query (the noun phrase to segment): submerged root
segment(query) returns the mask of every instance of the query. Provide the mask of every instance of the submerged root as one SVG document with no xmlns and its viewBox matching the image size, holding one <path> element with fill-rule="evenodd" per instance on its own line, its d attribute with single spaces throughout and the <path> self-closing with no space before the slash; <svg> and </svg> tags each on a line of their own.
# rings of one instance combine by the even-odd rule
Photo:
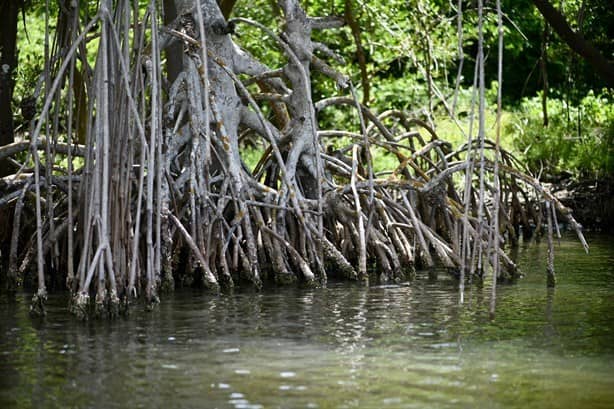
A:
<svg viewBox="0 0 614 409">
<path fill-rule="evenodd" d="M 94 306 L 94 317 L 99 318 L 104 317 L 109 313 L 108 307 L 107 290 L 103 289 L 98 291 L 96 295 Z"/>
<path fill-rule="evenodd" d="M 70 309 L 71 313 L 81 320 L 84 320 L 88 318 L 88 314 L 89 302 L 90 298 L 88 294 L 81 292 L 77 292 L 73 297 L 71 302 Z"/>
<path fill-rule="evenodd" d="M 322 237 L 320 243 L 324 252 L 325 261 L 329 270 L 335 272 L 340 277 L 349 280 L 358 280 L 358 275 L 356 271 L 353 267 L 343 255 L 326 237 Z"/>
<path fill-rule="evenodd" d="M 174 278 L 173 277 L 172 272 L 168 271 L 164 271 L 161 282 L 160 287 L 160 292 L 163 293 L 170 293 L 174 290 L 175 286 Z"/>
<path fill-rule="evenodd" d="M 121 305 L 120 300 L 115 290 L 111 290 L 109 295 L 108 302 L 108 309 L 109 315 L 111 318 L 115 318 L 119 316 L 120 310 Z"/>
<path fill-rule="evenodd" d="M 29 310 L 30 315 L 36 317 L 44 317 L 46 314 L 45 304 L 47 300 L 47 293 L 45 288 L 40 288 L 34 295 L 31 302 Z"/>
<path fill-rule="evenodd" d="M 297 282 L 297 278 L 294 274 L 287 272 L 281 273 L 283 272 L 278 272 L 274 274 L 274 278 L 275 284 L 283 286 L 293 284 Z"/>
<path fill-rule="evenodd" d="M 154 289 L 151 289 L 151 292 L 147 295 L 146 304 L 146 309 L 149 311 L 153 311 L 160 302 L 160 299 Z"/>
</svg>

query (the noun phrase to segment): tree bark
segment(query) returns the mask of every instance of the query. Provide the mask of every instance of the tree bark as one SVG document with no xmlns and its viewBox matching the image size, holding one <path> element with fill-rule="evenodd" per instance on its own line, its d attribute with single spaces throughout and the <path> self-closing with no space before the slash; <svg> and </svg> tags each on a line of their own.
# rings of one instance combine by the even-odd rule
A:
<svg viewBox="0 0 614 409">
<path fill-rule="evenodd" d="M 0 146 L 14 142 L 13 119 L 13 114 L 11 104 L 15 82 L 13 76 L 17 65 L 16 46 L 17 22 L 21 1 L 9 0 L 0 0 L 0 12 L 3 22 L 0 26 Z M 0 177 L 10 174 L 9 162 L 0 160 Z"/>
<path fill-rule="evenodd" d="M 572 50 L 578 54 L 590 64 L 601 78 L 604 79 L 607 85 L 614 88 L 614 66 L 589 42 L 580 34 L 573 31 L 563 15 L 547 0 L 532 0 L 535 5 L 546 20 L 560 37 Z"/>
</svg>

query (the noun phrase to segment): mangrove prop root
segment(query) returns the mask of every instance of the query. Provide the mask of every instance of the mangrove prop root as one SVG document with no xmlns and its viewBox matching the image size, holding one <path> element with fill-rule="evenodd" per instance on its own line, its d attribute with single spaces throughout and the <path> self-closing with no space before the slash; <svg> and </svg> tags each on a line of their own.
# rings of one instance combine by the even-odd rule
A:
<svg viewBox="0 0 614 409">
<path fill-rule="evenodd" d="M 53 86 L 45 90 L 45 104 L 25 141 L 0 148 L 0 158 L 22 161 L 19 172 L 0 179 L 0 206 L 17 205 L 11 249 L 11 274 L 38 271 L 38 292 L 33 296 L 31 313 L 44 316 L 45 281 L 67 282 L 72 295 L 70 309 L 77 318 L 117 316 L 135 297 L 143 297 L 149 309 L 159 302 L 158 295 L 182 283 L 198 283 L 214 292 L 247 284 L 259 289 L 264 281 L 313 285 L 326 282 L 328 274 L 368 284 L 370 278 L 397 282 L 414 273 L 416 267 L 441 265 L 465 278 L 483 273 L 494 262 L 501 263 L 500 276 L 515 277 L 517 268 L 502 249 L 533 225 L 540 230 L 544 214 L 536 209 L 546 202 L 547 237 L 552 237 L 552 215 L 554 210 L 574 228 L 585 246 L 580 228 L 571 215 L 511 154 L 485 139 L 471 140 L 457 151 L 438 138 L 435 127 L 407 113 L 393 110 L 378 114 L 360 102 L 346 77 L 312 53 L 328 49 L 310 38 L 313 31 L 338 27 L 341 20 L 310 18 L 296 0 L 280 2 L 285 24 L 280 34 L 257 22 L 237 17 L 233 22 L 263 31 L 284 56 L 279 67 L 268 67 L 239 46 L 240 37 L 232 37 L 215 0 L 183 1 L 184 8 L 177 20 L 161 28 L 158 10 L 150 7 L 147 20 L 127 6 L 118 19 L 104 0 L 94 18 L 80 30 L 72 30 L 49 58 Z M 83 138 L 76 138 L 61 126 L 52 126 L 42 139 L 42 125 L 68 108 L 69 118 L 75 107 L 63 99 L 73 88 L 78 51 L 97 29 L 98 55 L 91 74 L 80 79 L 88 92 L 87 112 Z M 312 73 L 321 72 L 351 95 L 312 101 Z M 348 109 L 361 126 L 347 129 L 320 129 L 323 111 Z M 161 54 L 174 43 L 184 47 L 179 73 L 170 79 L 161 68 Z M 265 151 L 253 170 L 244 161 L 240 135 L 248 135 Z M 373 163 L 376 151 L 397 161 L 391 168 L 375 174 Z M 273 120 L 263 113 L 265 106 L 276 114 Z M 335 53 L 323 52 L 335 62 Z M 62 142 L 79 140 L 82 145 Z"/>
<path fill-rule="evenodd" d="M 89 295 L 79 292 L 73 296 L 71 301 L 70 310 L 73 315 L 80 319 L 87 319 L 88 315 Z"/>
<path fill-rule="evenodd" d="M 47 293 L 44 288 L 38 290 L 33 296 L 30 306 L 29 312 L 31 316 L 36 317 L 44 317 L 46 314 L 45 304 L 47 300 Z"/>
</svg>

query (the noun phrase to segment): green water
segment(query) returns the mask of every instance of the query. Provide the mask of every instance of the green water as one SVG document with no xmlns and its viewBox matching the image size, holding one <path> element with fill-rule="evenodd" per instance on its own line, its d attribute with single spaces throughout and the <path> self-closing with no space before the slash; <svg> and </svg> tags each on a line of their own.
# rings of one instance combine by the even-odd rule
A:
<svg viewBox="0 0 614 409">
<path fill-rule="evenodd" d="M 489 320 L 490 283 L 468 287 L 464 305 L 458 306 L 457 283 L 442 272 L 435 280 L 420 272 L 415 281 L 401 285 L 364 288 L 344 283 L 311 290 L 290 288 L 216 296 L 185 290 L 166 298 L 154 312 L 136 311 L 129 317 L 109 322 L 77 322 L 65 312 L 66 298 L 53 295 L 49 301 L 49 314 L 44 321 L 29 319 L 27 309 L 30 295 L 23 294 L 11 301 L 0 297 L 0 408 L 458 408 L 614 408 L 614 237 L 589 236 L 592 255 L 584 256 L 578 243 L 566 237 L 557 248 L 558 287 L 548 292 L 545 283 L 545 249 L 543 244 L 520 247 L 517 258 L 526 276 L 516 284 L 499 286 L 496 319 Z"/>
</svg>

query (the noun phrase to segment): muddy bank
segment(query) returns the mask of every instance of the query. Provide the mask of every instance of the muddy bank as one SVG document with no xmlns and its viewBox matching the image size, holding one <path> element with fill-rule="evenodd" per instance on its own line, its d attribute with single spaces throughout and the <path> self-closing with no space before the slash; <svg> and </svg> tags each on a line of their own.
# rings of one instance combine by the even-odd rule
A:
<svg viewBox="0 0 614 409">
<path fill-rule="evenodd" d="M 553 184 L 552 189 L 556 197 L 559 198 L 564 205 L 571 208 L 576 219 L 580 223 L 587 229 L 601 231 L 614 232 L 614 177 L 602 179 L 588 179 L 580 180 L 566 179 Z"/>
</svg>

